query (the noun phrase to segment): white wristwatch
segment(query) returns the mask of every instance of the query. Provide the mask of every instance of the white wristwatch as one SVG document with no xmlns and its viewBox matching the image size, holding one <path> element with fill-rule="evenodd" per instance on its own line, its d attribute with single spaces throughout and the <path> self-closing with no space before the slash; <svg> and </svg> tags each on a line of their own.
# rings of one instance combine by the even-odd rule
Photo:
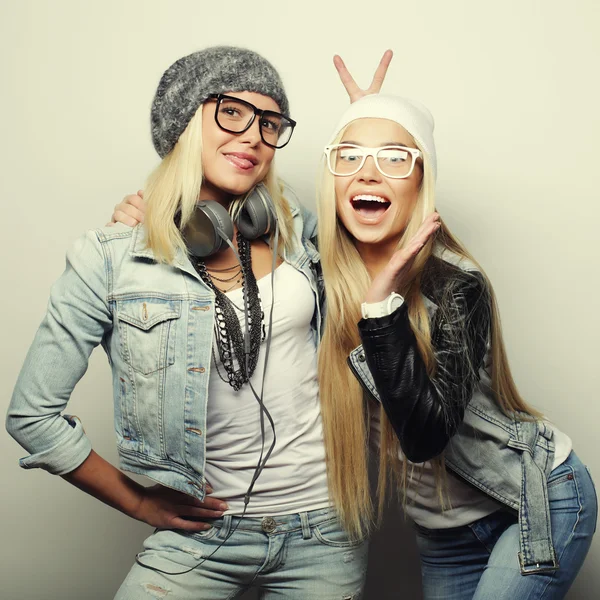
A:
<svg viewBox="0 0 600 600">
<path fill-rule="evenodd" d="M 370 303 L 365 302 L 361 304 L 361 309 L 362 317 L 366 319 L 369 318 L 376 318 L 386 316 L 391 314 L 404 303 L 404 298 L 399 294 L 392 292 L 389 296 L 380 302 Z"/>
</svg>

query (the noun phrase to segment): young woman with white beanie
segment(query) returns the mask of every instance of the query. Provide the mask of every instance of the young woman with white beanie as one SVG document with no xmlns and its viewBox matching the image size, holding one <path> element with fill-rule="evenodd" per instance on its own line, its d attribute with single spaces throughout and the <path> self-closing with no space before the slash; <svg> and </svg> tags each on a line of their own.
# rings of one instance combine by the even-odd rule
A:
<svg viewBox="0 0 600 600">
<path fill-rule="evenodd" d="M 435 210 L 437 165 L 432 114 L 418 102 L 394 96 L 370 95 L 352 104 L 343 115 L 326 149 L 318 205 L 318 233 L 327 302 L 327 317 L 319 355 L 319 380 L 331 490 L 343 512 L 351 502 L 347 494 L 348 472 L 366 488 L 368 484 L 366 470 L 356 468 L 368 439 L 380 450 L 379 492 L 382 503 L 390 480 L 398 484 L 406 513 L 415 523 L 422 564 L 424 599 L 465 600 L 532 598 L 563 599 L 588 552 L 597 521 L 597 502 L 591 475 L 572 450 L 571 439 L 522 399 L 511 376 L 502 338 L 498 310 L 491 284 L 479 265 L 450 231 Z"/>
</svg>

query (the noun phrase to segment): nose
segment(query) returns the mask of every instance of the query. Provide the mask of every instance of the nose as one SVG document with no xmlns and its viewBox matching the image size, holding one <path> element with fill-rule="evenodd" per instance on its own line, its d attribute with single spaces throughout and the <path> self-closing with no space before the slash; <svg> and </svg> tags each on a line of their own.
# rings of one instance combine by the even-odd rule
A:
<svg viewBox="0 0 600 600">
<path fill-rule="evenodd" d="M 262 141 L 260 130 L 260 124 L 259 119 L 257 116 L 249 128 L 241 134 L 241 142 L 248 144 L 252 146 L 255 146 Z"/>
<path fill-rule="evenodd" d="M 375 158 L 372 156 L 367 156 L 365 162 L 359 171 L 357 175 L 360 181 L 371 182 L 381 182 L 381 174 L 377 168 L 375 162 Z"/>
</svg>

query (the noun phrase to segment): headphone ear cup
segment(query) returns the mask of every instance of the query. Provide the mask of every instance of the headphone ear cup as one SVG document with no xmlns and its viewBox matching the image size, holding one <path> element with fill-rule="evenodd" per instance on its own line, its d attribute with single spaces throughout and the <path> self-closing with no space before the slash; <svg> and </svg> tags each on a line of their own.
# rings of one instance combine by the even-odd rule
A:
<svg viewBox="0 0 600 600">
<path fill-rule="evenodd" d="M 263 184 L 258 184 L 252 191 L 249 196 L 245 199 L 236 219 L 235 223 L 237 228 L 244 237 L 249 240 L 254 240 L 270 232 L 272 223 L 275 218 L 275 213 L 272 200 L 266 188 Z"/>
<path fill-rule="evenodd" d="M 233 239 L 233 224 L 229 214 L 225 208 L 216 201 L 201 202 L 197 203 L 193 214 L 182 233 L 190 254 L 198 258 L 203 258 L 211 255 L 227 247 L 224 236 L 231 240 Z"/>
</svg>

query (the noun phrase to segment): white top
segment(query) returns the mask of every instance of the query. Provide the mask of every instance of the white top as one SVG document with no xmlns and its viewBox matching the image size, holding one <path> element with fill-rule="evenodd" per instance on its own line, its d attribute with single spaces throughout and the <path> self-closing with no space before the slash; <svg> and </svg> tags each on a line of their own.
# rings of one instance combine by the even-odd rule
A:
<svg viewBox="0 0 600 600">
<path fill-rule="evenodd" d="M 503 505 L 451 473 L 448 468 L 447 485 L 444 496 L 446 504 L 451 504 L 443 511 L 438 496 L 433 469 L 430 463 L 415 464 L 408 461 L 408 472 L 412 479 L 407 488 L 406 514 L 418 524 L 429 529 L 442 529 L 467 525 L 490 514 L 503 507 Z M 566 460 L 572 448 L 572 440 L 550 423 L 554 433 L 555 452 L 553 470 Z M 373 407 L 371 421 L 371 435 L 376 447 L 379 443 L 381 427 L 379 405 Z M 405 460 L 401 452 L 400 459 Z"/>
<path fill-rule="evenodd" d="M 329 506 L 323 434 L 318 393 L 316 353 L 311 323 L 315 307 L 314 295 L 305 276 L 285 262 L 275 270 L 274 289 L 273 331 L 266 375 L 263 400 L 275 423 L 276 444 L 272 454 L 256 483 L 245 514 L 251 516 L 280 515 L 323 508 Z M 238 392 L 220 378 L 213 359 L 209 382 L 205 476 L 214 490 L 214 497 L 225 499 L 230 507 L 226 514 L 242 515 L 243 501 L 261 453 L 260 410 L 258 402 L 246 383 Z M 269 314 L 272 302 L 271 273 L 258 281 L 265 326 L 268 334 Z M 260 394 L 266 347 L 266 339 L 261 346 L 257 367 L 251 379 L 254 389 Z M 242 289 L 227 293 L 228 298 L 238 307 L 243 309 Z M 265 418 L 265 454 L 274 439 L 269 421 Z M 240 321 L 244 332 L 244 313 L 237 311 Z M 219 364 L 220 372 L 226 377 L 223 366 Z"/>
</svg>

